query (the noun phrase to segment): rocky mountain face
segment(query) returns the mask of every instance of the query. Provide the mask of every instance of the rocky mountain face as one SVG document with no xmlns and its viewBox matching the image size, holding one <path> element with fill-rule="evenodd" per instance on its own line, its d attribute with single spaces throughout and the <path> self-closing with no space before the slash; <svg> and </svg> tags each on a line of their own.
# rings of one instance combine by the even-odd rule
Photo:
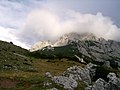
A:
<svg viewBox="0 0 120 90">
<path fill-rule="evenodd" d="M 73 41 L 82 40 L 97 40 L 97 36 L 96 38 L 93 34 L 89 33 L 85 33 L 80 35 L 81 34 L 73 33 L 68 33 L 70 34 L 66 34 L 57 39 L 53 44 L 51 41 L 40 41 L 36 43 L 32 46 L 30 50 L 31 52 L 42 49 L 43 48 L 47 46 L 57 47 L 62 46 L 63 46 L 67 45 L 69 41 Z"/>
<path fill-rule="evenodd" d="M 54 46 L 62 46 L 67 45 L 69 41 L 76 41 L 77 42 L 79 40 L 83 41 L 86 40 L 94 40 L 92 41 L 97 40 L 97 37 L 92 34 L 93 33 L 88 33 L 78 34 L 73 32 L 73 33 L 66 34 L 59 38 L 54 44 Z"/>
<path fill-rule="evenodd" d="M 103 38 L 98 38 L 91 34 L 86 33 L 81 35 L 74 33 L 69 33 L 71 34 L 66 34 L 58 39 L 55 43 L 48 46 L 47 47 L 45 43 L 45 45 L 46 47 L 40 49 L 37 51 L 31 53 L 34 55 L 38 55 L 40 57 L 45 55 L 46 59 L 47 57 L 50 58 L 70 58 L 75 59 L 75 57 L 76 55 L 82 59 L 87 63 L 91 62 L 97 64 L 95 63 L 99 64 L 104 65 L 102 64 L 109 66 L 107 67 L 112 66 L 114 68 L 118 67 L 119 69 L 120 65 L 120 42 L 118 42 L 111 40 L 106 40 Z M 43 47 L 44 45 L 38 44 L 37 43 L 38 47 Z"/>
</svg>

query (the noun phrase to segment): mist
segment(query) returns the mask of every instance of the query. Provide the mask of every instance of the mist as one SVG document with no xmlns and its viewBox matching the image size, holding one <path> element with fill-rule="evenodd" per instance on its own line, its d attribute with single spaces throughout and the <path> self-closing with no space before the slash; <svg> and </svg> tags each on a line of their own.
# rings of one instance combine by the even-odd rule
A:
<svg viewBox="0 0 120 90">
<path fill-rule="evenodd" d="M 60 14 L 56 13 L 56 12 L 45 9 L 41 9 L 39 10 L 35 10 L 28 14 L 27 19 L 25 22 L 25 24 L 22 28 L 21 32 L 19 34 L 20 38 L 20 42 L 21 41 L 27 44 L 31 45 L 39 41 L 48 40 L 54 41 L 59 37 L 67 33 L 74 32 L 81 34 L 86 32 L 95 34 L 98 37 L 102 37 L 106 39 L 110 39 L 119 41 L 120 39 L 120 30 L 114 23 L 111 19 L 110 17 L 102 15 L 101 11 L 95 14 L 83 14 L 79 12 L 77 12 L 73 10 L 68 10 L 67 12 Z"/>
</svg>

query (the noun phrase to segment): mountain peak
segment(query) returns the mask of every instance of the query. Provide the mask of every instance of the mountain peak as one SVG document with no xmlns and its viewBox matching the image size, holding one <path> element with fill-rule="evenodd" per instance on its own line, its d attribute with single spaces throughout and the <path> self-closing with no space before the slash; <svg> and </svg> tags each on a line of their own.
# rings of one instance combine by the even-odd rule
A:
<svg viewBox="0 0 120 90">
<path fill-rule="evenodd" d="M 36 43 L 32 46 L 30 50 L 31 52 L 34 51 L 38 50 L 43 48 L 44 47 L 53 45 L 52 44 L 52 42 L 48 40 L 49 41 L 40 41 Z"/>
<path fill-rule="evenodd" d="M 67 44 L 69 40 L 74 41 L 79 40 L 83 40 L 81 41 L 86 40 L 91 40 L 96 41 L 98 39 L 94 34 L 90 33 L 85 33 L 79 34 L 75 32 L 70 32 L 72 33 L 65 34 L 58 39 L 54 45 L 55 46 L 63 46 Z"/>
<path fill-rule="evenodd" d="M 75 32 L 70 32 L 72 33 L 65 34 L 59 38 L 53 43 L 50 41 L 40 41 L 33 45 L 30 51 L 34 51 L 44 48 L 42 47 L 51 46 L 55 47 L 67 45 L 69 41 L 76 41 L 77 42 L 79 40 L 83 41 L 84 40 L 91 40 L 95 41 L 99 39 L 93 34 L 91 33 L 85 33 L 79 34 Z"/>
<path fill-rule="evenodd" d="M 62 36 L 62 38 L 67 37 L 69 39 L 73 39 L 86 40 L 96 40 L 98 38 L 92 33 L 83 33 L 79 34 L 75 32 L 71 32 L 71 33 L 66 34 Z"/>
</svg>

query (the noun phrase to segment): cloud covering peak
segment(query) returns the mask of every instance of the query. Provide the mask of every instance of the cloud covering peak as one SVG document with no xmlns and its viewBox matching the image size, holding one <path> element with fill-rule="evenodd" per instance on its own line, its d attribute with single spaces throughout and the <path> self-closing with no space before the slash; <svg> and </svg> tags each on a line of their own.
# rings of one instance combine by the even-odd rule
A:
<svg viewBox="0 0 120 90">
<path fill-rule="evenodd" d="M 120 29 L 115 25 L 114 24 L 112 20 L 108 17 L 102 15 L 102 13 L 98 12 L 96 15 L 92 14 L 82 14 L 82 13 L 70 10 L 65 13 L 59 14 L 49 10 L 45 9 L 39 9 L 41 10 L 36 10 L 31 12 L 28 16 L 25 24 L 22 30 L 22 31 L 19 36 L 20 36 L 20 41 L 22 41 L 26 43 L 31 45 L 32 44 L 36 43 L 37 41 L 44 40 L 55 40 L 62 35 L 67 33 L 74 32 L 79 33 L 79 34 L 87 32 L 95 34 L 98 37 L 102 37 L 106 39 L 120 40 Z"/>
</svg>

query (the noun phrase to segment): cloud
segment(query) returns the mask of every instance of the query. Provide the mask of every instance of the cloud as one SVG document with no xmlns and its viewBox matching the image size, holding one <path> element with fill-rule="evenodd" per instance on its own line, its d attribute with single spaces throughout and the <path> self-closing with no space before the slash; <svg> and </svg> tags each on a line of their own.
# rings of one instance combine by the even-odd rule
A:
<svg viewBox="0 0 120 90">
<path fill-rule="evenodd" d="M 72 11 L 71 10 L 67 12 L 62 15 L 60 15 L 52 11 L 44 9 L 40 9 L 42 10 L 36 10 L 32 12 L 28 15 L 27 21 L 26 21 L 24 26 L 20 34 L 20 40 L 26 43 L 27 44 L 31 44 L 29 45 L 36 43 L 37 41 L 44 40 L 55 40 L 62 35 L 66 33 L 74 32 L 81 33 L 87 32 L 95 34 L 98 37 L 102 37 L 106 39 L 120 40 L 120 29 L 115 25 L 114 24 L 112 20 L 108 17 L 101 15 L 103 14 L 99 12 L 95 15 L 91 14 L 81 14 L 80 12 Z"/>
<path fill-rule="evenodd" d="M 17 33 L 15 29 L 9 28 L 5 28 L 1 26 L 0 27 L 0 40 L 10 42 L 12 41 L 14 44 L 20 46 L 24 48 L 29 49 L 29 48 L 30 47 L 25 44 L 19 41 L 17 35 L 16 37 L 16 33 Z"/>
<path fill-rule="evenodd" d="M 27 14 L 33 10 L 33 9 L 38 8 L 40 7 L 43 2 L 44 1 L 30 0 L 0 0 L 0 26 L 6 27 L 10 27 L 17 28 L 21 27 L 24 22 L 24 21 L 26 18 Z"/>
</svg>

